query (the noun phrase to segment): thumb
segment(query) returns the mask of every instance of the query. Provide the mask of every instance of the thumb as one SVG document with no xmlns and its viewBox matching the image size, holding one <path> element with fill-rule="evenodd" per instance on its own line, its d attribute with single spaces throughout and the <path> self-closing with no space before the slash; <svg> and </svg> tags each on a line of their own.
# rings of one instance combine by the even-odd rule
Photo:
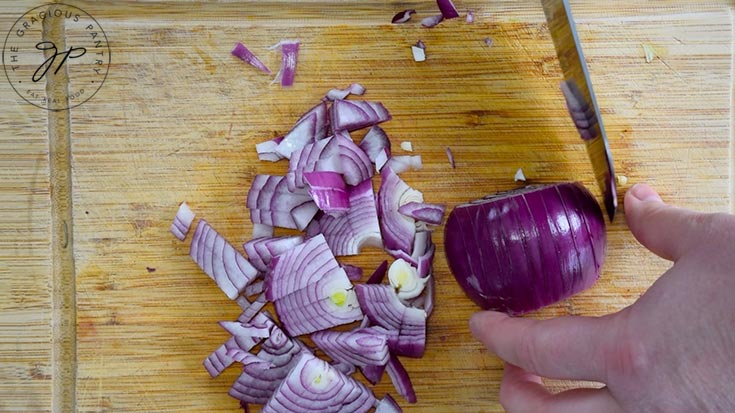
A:
<svg viewBox="0 0 735 413">
<path fill-rule="evenodd" d="M 636 184 L 627 191 L 625 198 L 625 214 L 628 225 L 635 238 L 644 246 L 659 256 L 667 260 L 676 261 L 692 248 L 702 242 L 703 235 L 706 231 L 703 227 L 704 219 L 707 215 L 672 206 L 665 204 L 655 190 L 646 184 Z"/>
</svg>

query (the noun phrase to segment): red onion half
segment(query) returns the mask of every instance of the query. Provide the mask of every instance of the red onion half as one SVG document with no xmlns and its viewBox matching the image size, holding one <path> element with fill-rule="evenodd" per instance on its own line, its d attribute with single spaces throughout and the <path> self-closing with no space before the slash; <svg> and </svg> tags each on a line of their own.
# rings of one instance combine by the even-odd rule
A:
<svg viewBox="0 0 735 413">
<path fill-rule="evenodd" d="M 562 183 L 543 186 L 529 186 L 458 206 L 450 214 L 445 229 L 445 249 L 449 266 L 458 282 L 470 298 L 481 307 L 513 314 L 523 314 L 557 302 L 592 286 L 599 277 L 606 250 L 606 236 L 604 219 L 599 205 L 590 192 L 580 183 Z"/>
</svg>

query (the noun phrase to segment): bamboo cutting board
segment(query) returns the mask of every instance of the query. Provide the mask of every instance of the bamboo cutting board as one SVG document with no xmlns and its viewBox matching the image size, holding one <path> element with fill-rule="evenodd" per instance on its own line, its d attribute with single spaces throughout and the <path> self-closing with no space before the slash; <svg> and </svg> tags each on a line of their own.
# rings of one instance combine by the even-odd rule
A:
<svg viewBox="0 0 735 413">
<path fill-rule="evenodd" d="M 111 42 L 112 62 L 106 82 L 92 100 L 68 112 L 47 112 L 24 103 L 3 80 L 0 84 L 0 412 L 235 412 L 238 404 L 225 393 L 238 373 L 234 367 L 213 381 L 201 366 L 202 359 L 228 337 L 215 322 L 235 318 L 240 311 L 188 257 L 188 243 L 180 243 L 167 232 L 177 206 L 183 199 L 237 247 L 247 240 L 251 229 L 243 201 L 255 173 L 284 173 L 286 164 L 258 163 L 253 144 L 283 133 L 330 88 L 360 81 L 369 90 L 364 98 L 383 102 L 394 118 L 384 126 L 395 143 L 409 140 L 425 162 L 423 171 L 406 173 L 403 178 L 432 202 L 454 205 L 495 191 L 514 188 L 513 175 L 520 166 L 533 183 L 581 180 L 599 197 L 583 147 L 567 115 L 558 86 L 561 75 L 537 1 L 456 1 L 461 10 L 472 8 L 478 17 L 473 25 L 456 18 L 430 30 L 419 26 L 418 19 L 435 12 L 434 2 L 258 2 L 231 4 L 72 2 L 95 17 Z M 732 24 L 729 3 L 621 2 L 572 1 L 618 172 L 629 179 L 620 192 L 637 182 L 651 182 L 669 202 L 705 211 L 732 211 Z M 406 412 L 500 412 L 497 395 L 503 365 L 470 337 L 466 321 L 476 309 L 456 285 L 445 263 L 440 227 L 435 236 L 438 247 L 434 268 L 438 301 L 429 322 L 427 351 L 424 359 L 404 361 L 417 391 L 418 405 L 401 404 Z M 591 290 L 532 315 L 540 318 L 568 314 L 598 315 L 616 311 L 633 302 L 668 265 L 635 243 L 620 212 L 609 230 L 608 255 L 602 278 Z M 284 90 L 267 76 L 229 56 L 234 42 L 243 41 L 273 69 L 279 66 L 278 54 L 265 48 L 287 37 L 302 40 L 295 86 Z M 40 3 L 26 1 L 0 4 L 0 28 L 6 31 L 21 14 Z M 405 25 L 388 25 L 393 14 L 406 8 L 417 8 L 419 18 Z M 415 63 L 409 46 L 420 39 L 427 45 L 427 62 Z M 370 267 L 384 258 L 375 251 L 350 261 Z M 374 390 L 377 396 L 393 390 L 386 377 Z M 657 52 L 651 63 L 644 60 L 643 43 Z M 458 168 L 449 167 L 445 148 L 452 147 Z M 495 41 L 489 49 L 483 41 L 488 36 Z"/>
</svg>

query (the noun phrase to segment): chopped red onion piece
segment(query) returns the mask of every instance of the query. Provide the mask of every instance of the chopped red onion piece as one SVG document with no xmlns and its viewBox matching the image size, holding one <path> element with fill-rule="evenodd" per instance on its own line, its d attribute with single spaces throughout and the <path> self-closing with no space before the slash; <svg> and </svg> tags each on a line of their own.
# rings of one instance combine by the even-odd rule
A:
<svg viewBox="0 0 735 413">
<path fill-rule="evenodd" d="M 297 188 L 303 188 L 306 184 L 303 178 L 304 172 L 316 172 L 320 171 L 341 172 L 340 153 L 339 141 L 332 137 L 330 137 L 307 145 L 300 149 L 293 152 L 289 164 L 288 181 L 287 181 L 289 189 L 293 191 Z"/>
<path fill-rule="evenodd" d="M 243 246 L 250 262 L 259 270 L 264 272 L 268 270 L 268 265 L 274 257 L 304 242 L 303 236 L 284 236 L 282 237 L 270 237 L 256 238 L 246 242 Z"/>
<path fill-rule="evenodd" d="M 453 154 L 453 153 L 450 147 L 447 147 L 446 150 L 447 157 L 450 164 L 453 169 L 457 168 L 456 167 L 455 160 Z"/>
<path fill-rule="evenodd" d="M 327 103 L 322 101 L 303 114 L 297 121 L 297 123 L 302 121 L 312 115 L 316 115 L 316 125 L 315 140 L 320 140 L 326 138 L 329 130 L 329 109 Z"/>
<path fill-rule="evenodd" d="M 401 149 L 408 152 L 412 152 L 413 150 L 413 146 L 411 141 L 402 141 L 400 144 Z"/>
<path fill-rule="evenodd" d="M 387 161 L 386 165 L 391 169 L 397 174 L 403 173 L 412 170 L 416 171 L 422 169 L 422 159 L 421 155 L 403 155 L 399 156 L 393 156 Z"/>
<path fill-rule="evenodd" d="M 466 23 L 470 24 L 474 23 L 475 20 L 475 16 L 473 11 L 472 10 L 468 10 L 466 16 Z"/>
<path fill-rule="evenodd" d="M 492 38 L 488 37 L 487 36 L 484 40 L 484 42 L 488 47 L 492 47 L 493 43 L 494 43 Z"/>
<path fill-rule="evenodd" d="M 271 397 L 262 409 L 261 413 L 278 413 L 335 412 L 342 411 L 346 412 L 363 413 L 371 409 L 375 401 L 375 397 L 364 385 L 341 373 L 326 362 L 310 354 L 302 354 L 296 364 L 282 381 Z"/>
<path fill-rule="evenodd" d="M 423 41 L 419 39 L 416 43 L 415 46 L 422 49 L 426 49 L 426 47 Z"/>
<path fill-rule="evenodd" d="M 265 338 L 269 337 L 274 323 L 270 320 L 266 323 L 251 322 L 247 323 L 227 321 L 220 321 L 219 324 L 234 337 L 242 337 Z"/>
<path fill-rule="evenodd" d="M 270 48 L 280 47 L 282 54 L 281 68 L 279 72 L 282 87 L 289 87 L 293 85 L 299 49 L 299 40 L 282 40 L 282 41 Z"/>
<path fill-rule="evenodd" d="M 386 148 L 388 149 L 388 158 L 391 147 L 391 143 L 387 135 L 383 129 L 376 125 L 373 125 L 368 131 L 360 143 L 359 146 L 367 155 L 371 162 L 375 163 L 378 156 Z"/>
<path fill-rule="evenodd" d="M 398 213 L 400 206 L 412 201 L 423 202 L 423 194 L 411 188 L 389 167 L 384 167 L 381 172 L 382 181 L 378 195 L 377 207 L 383 241 L 386 249 L 399 250 L 411 255 L 416 229 L 415 220 Z"/>
<path fill-rule="evenodd" d="M 340 169 L 344 177 L 344 181 L 349 185 L 355 186 L 367 180 L 373 176 L 373 172 L 371 162 L 366 153 L 349 138 L 342 135 L 338 135 L 333 138 L 337 140 L 339 148 L 340 160 L 341 164 Z"/>
<path fill-rule="evenodd" d="M 231 388 L 229 393 L 232 397 L 245 402 L 257 404 L 265 404 L 278 386 L 296 364 L 301 354 L 310 354 L 309 350 L 297 340 L 289 337 L 281 330 L 276 327 L 269 338 L 264 341 L 256 357 L 270 363 L 271 367 L 265 370 L 249 365 L 243 366 L 243 371 Z"/>
<path fill-rule="evenodd" d="M 360 281 L 362 277 L 363 273 L 363 269 L 357 266 L 352 265 L 348 264 L 342 264 L 342 267 L 350 280 L 353 281 Z"/>
<path fill-rule="evenodd" d="M 350 207 L 346 214 L 340 216 L 324 215 L 318 220 L 320 230 L 334 254 L 338 256 L 357 255 L 363 246 L 373 246 L 378 247 L 382 246 L 381 233 L 371 180 L 368 179 L 350 189 L 349 200 Z"/>
<path fill-rule="evenodd" d="M 375 161 L 376 171 L 381 172 L 383 168 L 391 157 L 391 153 L 389 148 L 386 147 L 381 150 L 376 157 Z"/>
<path fill-rule="evenodd" d="M 349 197 L 344 179 L 339 173 L 326 171 L 322 172 L 304 172 L 304 178 L 309 187 L 308 192 L 318 207 L 327 214 L 334 213 L 340 214 L 346 212 L 350 206 Z"/>
<path fill-rule="evenodd" d="M 450 19 L 459 17 L 459 13 L 451 0 L 437 0 L 437 4 L 442 14 L 445 19 Z"/>
<path fill-rule="evenodd" d="M 344 274 L 328 245 L 324 236 L 320 234 L 296 246 L 273 258 L 268 272 L 265 279 L 265 286 L 266 296 L 269 301 L 274 301 L 294 292 L 302 289 L 334 274 Z"/>
<path fill-rule="evenodd" d="M 416 403 L 417 400 L 413 386 L 407 372 L 404 367 L 400 362 L 397 357 L 392 356 L 388 362 L 385 369 L 398 393 L 410 403 Z"/>
<path fill-rule="evenodd" d="M 174 236 L 181 241 L 185 240 L 195 216 L 194 212 L 189 208 L 186 202 L 182 202 L 179 207 L 175 216 L 175 218 L 169 230 L 174 234 Z"/>
<path fill-rule="evenodd" d="M 424 278 L 430 275 L 434 256 L 435 252 L 435 245 L 430 245 L 427 251 L 419 256 L 417 260 L 417 269 L 419 277 Z"/>
<path fill-rule="evenodd" d="M 283 140 L 283 137 L 276 138 L 256 144 L 256 151 L 258 155 L 259 160 L 275 162 L 285 158 L 280 154 L 277 151 L 278 144 Z"/>
<path fill-rule="evenodd" d="M 274 233 L 274 227 L 267 225 L 254 223 L 252 230 L 252 237 L 253 239 L 265 237 L 272 237 Z"/>
<path fill-rule="evenodd" d="M 384 260 L 376 269 L 372 275 L 368 279 L 365 284 L 381 284 L 387 273 L 388 267 L 388 261 Z"/>
<path fill-rule="evenodd" d="M 317 114 L 311 112 L 308 116 L 301 120 L 285 135 L 283 140 L 277 145 L 276 150 L 277 153 L 286 158 L 290 158 L 292 153 L 293 152 L 316 140 L 317 132 Z"/>
<path fill-rule="evenodd" d="M 362 310 L 372 323 L 390 330 L 398 331 L 398 337 L 397 342 L 392 350 L 395 354 L 418 358 L 422 356 L 425 349 L 426 314 L 422 309 L 406 307 L 400 300 L 391 286 L 382 284 L 361 284 L 354 287 Z"/>
<path fill-rule="evenodd" d="M 226 295 L 233 300 L 237 298 L 251 281 L 258 276 L 258 271 L 219 234 L 202 218 L 198 224 L 193 237 L 190 248 L 190 256 L 209 277 L 213 279 Z"/>
<path fill-rule="evenodd" d="M 332 89 L 326 94 L 326 99 L 331 101 L 343 99 L 347 98 L 350 94 L 357 95 L 362 95 L 365 93 L 365 89 L 362 85 L 357 83 L 353 83 L 344 89 Z"/>
<path fill-rule="evenodd" d="M 386 335 L 385 336 L 374 331 L 365 329 L 363 330 L 342 332 L 334 331 L 323 331 L 317 332 L 311 335 L 314 344 L 327 354 L 331 359 L 341 362 L 351 364 L 355 366 L 362 367 L 369 365 L 383 365 L 388 362 L 389 355 Z"/>
<path fill-rule="evenodd" d="M 415 46 L 411 46 L 411 49 L 414 61 L 419 62 L 424 62 L 426 59 L 426 55 L 425 50 L 426 49 Z"/>
<path fill-rule="evenodd" d="M 375 406 L 375 413 L 402 413 L 402 410 L 393 397 L 389 394 L 385 394 L 384 398 L 377 402 Z"/>
<path fill-rule="evenodd" d="M 247 286 L 244 292 L 245 297 L 246 296 L 251 296 L 262 293 L 264 289 L 264 282 L 263 280 L 259 280 L 257 281 L 252 283 Z"/>
<path fill-rule="evenodd" d="M 435 15 L 424 18 L 421 22 L 422 26 L 429 28 L 433 27 L 437 25 L 444 20 L 444 18 L 440 13 L 439 15 Z"/>
<path fill-rule="evenodd" d="M 331 366 L 336 369 L 343 374 L 347 376 L 350 376 L 356 372 L 356 368 L 353 364 L 342 362 L 336 361 L 338 362 L 333 362 L 332 361 Z"/>
<path fill-rule="evenodd" d="M 256 298 L 248 307 L 244 308 L 242 314 L 238 317 L 238 321 L 243 322 L 247 322 L 261 311 L 268 301 L 264 292 L 256 297 Z"/>
<path fill-rule="evenodd" d="M 272 72 L 249 50 L 241 43 L 239 41 L 231 52 L 232 55 L 237 57 L 247 63 L 266 73 L 270 74 Z"/>
<path fill-rule="evenodd" d="M 331 125 L 334 132 L 345 130 L 351 131 L 371 126 L 391 119 L 392 117 L 385 107 L 379 102 L 364 101 L 358 100 L 335 100 L 331 108 Z"/>
<path fill-rule="evenodd" d="M 416 220 L 425 222 L 434 225 L 440 225 L 442 222 L 445 210 L 445 205 L 414 202 L 409 202 L 399 207 L 398 211 L 402 214 Z"/>
<path fill-rule="evenodd" d="M 229 350 L 238 349 L 247 352 L 260 343 L 261 338 L 246 336 L 233 336 L 213 352 L 204 360 L 203 364 L 205 368 L 209 373 L 211 377 L 216 377 L 229 366 L 235 361 L 227 354 Z M 267 322 L 268 318 L 263 314 L 258 314 L 255 318 L 255 322 L 262 323 Z"/>
<path fill-rule="evenodd" d="M 396 14 L 392 19 L 392 23 L 394 24 L 398 24 L 407 22 L 411 19 L 411 15 L 417 12 L 413 9 L 407 9 Z"/>
<path fill-rule="evenodd" d="M 428 275 L 429 280 L 425 289 L 424 296 L 423 308 L 426 313 L 428 317 L 433 311 L 435 296 L 435 283 L 434 276 L 430 274 L 429 277 Z"/>
<path fill-rule="evenodd" d="M 247 206 L 250 210 L 251 220 L 256 223 L 302 230 L 307 226 L 319 209 L 305 190 L 290 191 L 287 186 L 287 182 L 283 176 L 265 175 L 256 175 L 247 198 Z"/>
<path fill-rule="evenodd" d="M 517 182 L 525 182 L 526 180 L 526 178 L 522 168 L 519 168 L 516 172 L 514 176 L 514 181 Z"/>
<path fill-rule="evenodd" d="M 378 383 L 382 377 L 382 375 L 385 369 L 386 365 L 367 365 L 369 366 L 362 367 L 361 371 L 363 375 L 370 383 L 374 385 Z"/>
<path fill-rule="evenodd" d="M 280 320 L 288 333 L 294 336 L 306 334 L 359 320 L 363 317 L 353 286 L 342 269 L 340 267 L 338 273 L 333 273 L 317 281 L 274 301 L 275 308 Z"/>
<path fill-rule="evenodd" d="M 249 352 L 238 349 L 232 349 L 227 352 L 228 357 L 229 357 L 245 366 L 253 366 L 253 368 L 262 369 L 266 369 L 274 366 L 273 364 L 254 355 Z"/>
<path fill-rule="evenodd" d="M 417 268 L 413 266 L 403 259 L 396 259 L 391 265 L 388 271 L 388 278 L 391 286 L 396 289 L 398 298 L 405 302 L 420 296 L 429 278 L 419 276 Z"/>
</svg>

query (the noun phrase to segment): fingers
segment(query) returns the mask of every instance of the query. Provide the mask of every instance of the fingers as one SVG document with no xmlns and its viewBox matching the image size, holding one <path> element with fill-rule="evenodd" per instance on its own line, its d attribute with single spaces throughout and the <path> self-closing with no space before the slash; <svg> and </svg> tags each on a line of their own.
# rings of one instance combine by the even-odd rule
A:
<svg viewBox="0 0 735 413">
<path fill-rule="evenodd" d="M 597 389 L 576 389 L 563 392 L 555 395 L 550 393 L 543 385 L 539 377 L 511 364 L 506 363 L 500 390 L 500 402 L 508 413 L 536 413 L 540 412 L 551 413 L 623 413 L 622 409 L 612 396 L 607 388 Z"/>
<path fill-rule="evenodd" d="M 610 320 L 610 316 L 601 318 L 581 317 L 564 317 L 541 321 L 524 318 L 510 317 L 502 313 L 488 311 L 475 313 L 470 320 L 470 328 L 474 336 L 499 357 L 528 371 L 548 378 L 589 380 L 606 382 L 606 354 L 610 344 L 615 342 L 614 335 L 616 331 Z"/>
<path fill-rule="evenodd" d="M 643 245 L 662 258 L 675 261 L 682 257 L 686 252 L 701 242 L 703 233 L 709 228 L 702 227 L 707 215 L 667 205 L 661 199 L 657 193 L 649 186 L 645 184 L 636 184 L 627 191 L 625 198 L 625 210 L 627 223 L 636 239 Z"/>
</svg>

